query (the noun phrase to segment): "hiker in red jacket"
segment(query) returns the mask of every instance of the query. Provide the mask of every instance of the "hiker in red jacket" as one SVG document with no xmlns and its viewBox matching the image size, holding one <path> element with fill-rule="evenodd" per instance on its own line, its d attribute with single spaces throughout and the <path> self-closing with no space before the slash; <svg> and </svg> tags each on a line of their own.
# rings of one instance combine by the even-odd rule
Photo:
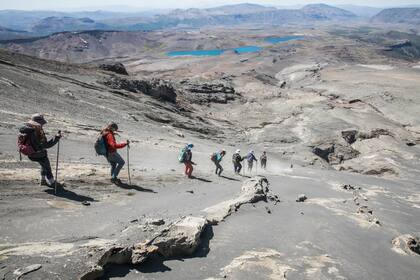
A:
<svg viewBox="0 0 420 280">
<path fill-rule="evenodd" d="M 121 183 L 120 179 L 118 179 L 118 175 L 125 163 L 124 159 L 120 155 L 117 150 L 125 147 L 129 145 L 129 140 L 123 143 L 117 143 L 115 139 L 115 135 L 118 130 L 118 125 L 112 121 L 105 129 L 103 129 L 101 133 L 104 138 L 106 143 L 107 153 L 107 159 L 111 166 L 111 183 Z"/>
</svg>

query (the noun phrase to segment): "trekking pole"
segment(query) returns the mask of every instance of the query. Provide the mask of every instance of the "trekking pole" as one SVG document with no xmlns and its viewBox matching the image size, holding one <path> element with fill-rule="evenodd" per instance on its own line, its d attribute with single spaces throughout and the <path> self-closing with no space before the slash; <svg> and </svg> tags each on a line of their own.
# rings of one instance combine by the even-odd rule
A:
<svg viewBox="0 0 420 280">
<path fill-rule="evenodd" d="M 129 158 L 130 160 L 129 153 L 130 147 L 131 146 L 127 145 L 127 160 L 128 174 L 129 184 L 131 187 L 131 181 L 130 166 L 130 162 Z"/>
<path fill-rule="evenodd" d="M 54 190 L 56 196 L 57 193 L 57 186 L 58 174 L 58 170 L 59 164 L 58 166 L 59 159 L 60 143 L 60 137 L 57 144 L 57 148 L 56 163 L 55 177 L 55 181 Z M 61 130 L 60 131 L 59 129 L 58 134 L 61 135 Z"/>
</svg>

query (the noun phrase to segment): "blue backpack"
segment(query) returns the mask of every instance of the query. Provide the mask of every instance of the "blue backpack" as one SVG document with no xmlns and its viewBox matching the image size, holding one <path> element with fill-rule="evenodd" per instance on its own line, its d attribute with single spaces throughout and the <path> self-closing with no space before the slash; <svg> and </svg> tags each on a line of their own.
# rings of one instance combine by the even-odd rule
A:
<svg viewBox="0 0 420 280">
<path fill-rule="evenodd" d="M 105 139 L 102 135 L 100 135 L 95 142 L 94 147 L 97 155 L 101 155 L 106 156 L 107 154 L 107 147 Z"/>
<path fill-rule="evenodd" d="M 186 148 L 182 149 L 178 157 L 178 159 L 180 163 L 184 163 L 187 155 L 186 149 L 184 149 Z"/>
</svg>

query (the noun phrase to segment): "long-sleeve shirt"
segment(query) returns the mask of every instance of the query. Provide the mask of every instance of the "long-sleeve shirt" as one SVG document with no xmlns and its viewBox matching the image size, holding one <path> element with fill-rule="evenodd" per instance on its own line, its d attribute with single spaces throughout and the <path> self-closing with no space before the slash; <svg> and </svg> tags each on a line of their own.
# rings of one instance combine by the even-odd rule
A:
<svg viewBox="0 0 420 280">
<path fill-rule="evenodd" d="M 250 153 L 247 155 L 247 161 L 250 162 L 257 161 L 257 160 L 254 154 Z"/>
<path fill-rule="evenodd" d="M 116 152 L 117 149 L 119 149 L 123 148 L 128 145 L 127 144 L 126 142 L 124 143 L 118 143 L 116 142 L 114 133 L 110 132 L 106 133 L 105 136 L 104 135 L 107 146 L 107 150 L 109 154 Z"/>
</svg>

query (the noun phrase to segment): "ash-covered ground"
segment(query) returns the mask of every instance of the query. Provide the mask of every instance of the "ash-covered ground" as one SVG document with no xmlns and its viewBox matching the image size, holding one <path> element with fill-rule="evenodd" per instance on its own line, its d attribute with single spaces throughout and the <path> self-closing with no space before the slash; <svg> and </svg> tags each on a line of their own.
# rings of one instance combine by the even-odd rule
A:
<svg viewBox="0 0 420 280">
<path fill-rule="evenodd" d="M 318 29 L 297 29 L 293 34 L 303 35 L 306 39 L 266 46 L 261 52 L 238 55 L 231 51 L 215 57 L 167 57 L 164 52 L 194 46 L 204 48 L 248 45 L 265 37 L 289 35 L 279 30 L 207 30 L 191 33 L 149 32 L 147 42 L 156 44 L 144 51 L 129 51 L 126 44 L 117 45 L 113 40 L 122 40 L 130 34 L 109 32 L 110 49 L 95 57 L 96 49 L 87 50 L 80 59 L 67 58 L 51 47 L 51 58 L 69 62 L 50 61 L 5 50 L 0 51 L 0 229 L 0 279 L 340 279 L 419 279 L 420 193 L 420 117 L 420 77 L 419 62 L 389 55 L 374 43 L 331 33 L 326 27 Z M 66 189 L 55 194 L 50 188 L 39 186 L 38 166 L 26 159 L 19 161 L 16 144 L 18 129 L 35 112 L 43 112 L 48 122 L 45 129 L 50 135 L 61 129 L 59 180 Z M 132 186 L 127 183 L 127 165 L 120 174 L 124 184 L 117 186 L 110 183 L 106 159 L 95 155 L 93 145 L 100 129 L 111 120 L 120 125 L 120 139 L 131 139 L 130 160 Z M 268 167 L 235 176 L 230 158 L 238 147 L 244 154 L 252 148 L 258 155 L 265 149 L 268 154 Z M 177 162 L 179 150 L 187 143 L 194 143 L 195 179 L 183 177 L 183 166 Z M 223 148 L 227 151 L 224 176 L 216 177 L 209 154 Z M 57 41 L 52 40 L 12 49 L 45 58 L 45 47 Z M 56 152 L 54 147 L 48 152 L 54 167 Z M 114 62 L 120 62 L 129 75 L 125 74 Z M 72 33 L 69 43 L 76 42 Z"/>
</svg>

